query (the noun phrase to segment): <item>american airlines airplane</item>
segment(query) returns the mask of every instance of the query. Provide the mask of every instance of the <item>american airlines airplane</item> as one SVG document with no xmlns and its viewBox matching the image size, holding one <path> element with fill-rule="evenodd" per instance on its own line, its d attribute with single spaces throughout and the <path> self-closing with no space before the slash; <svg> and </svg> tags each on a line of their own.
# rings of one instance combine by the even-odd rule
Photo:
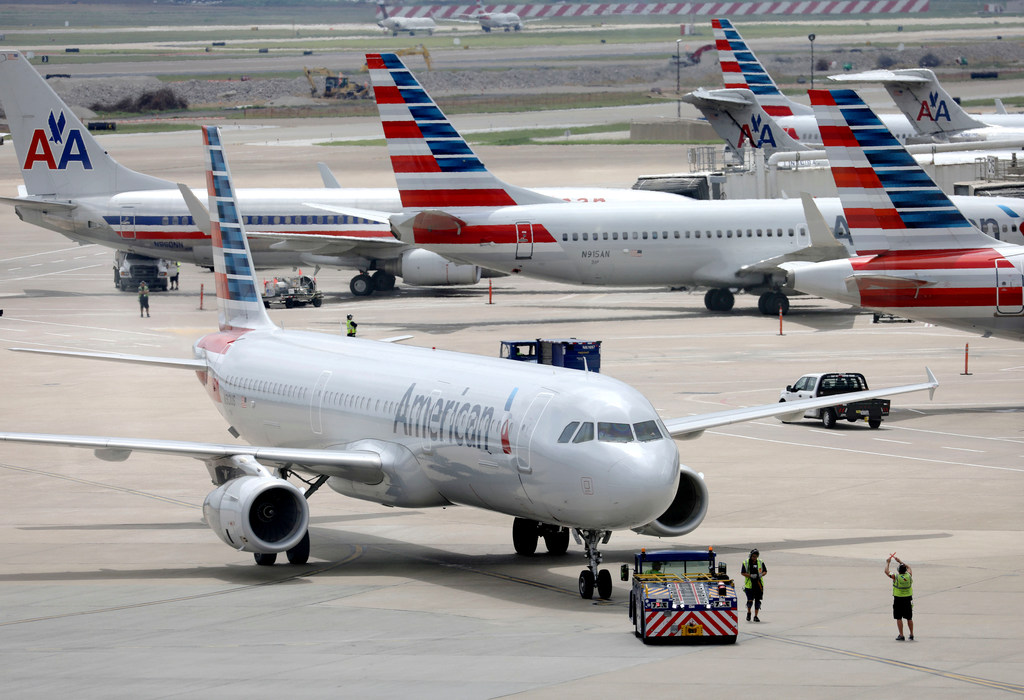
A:
<svg viewBox="0 0 1024 700">
<path fill-rule="evenodd" d="M 853 258 L 807 265 L 783 264 L 790 274 L 789 282 L 798 290 L 843 302 L 931 323 L 1018 341 L 1024 340 L 1024 246 L 996 242 L 973 226 L 889 132 L 853 90 L 817 90 L 809 92 L 819 123 L 827 126 L 825 146 L 858 254 Z"/>
<path fill-rule="evenodd" d="M 1024 114 L 969 114 L 960 105 L 939 83 L 933 71 L 925 68 L 912 69 L 876 70 L 853 74 L 842 74 L 829 76 L 829 80 L 839 83 L 881 83 L 909 123 L 922 135 L 936 141 L 961 142 L 1008 140 L 1024 138 Z"/>
<path fill-rule="evenodd" d="M 205 523 L 231 548 L 253 553 L 257 564 L 271 565 L 283 551 L 291 563 L 306 563 L 310 554 L 308 498 L 324 485 L 344 495 L 390 506 L 418 508 L 469 505 L 513 516 L 513 545 L 518 553 L 532 554 L 542 536 L 549 552 L 564 554 L 572 536 L 585 547 L 588 563 L 577 581 L 582 598 L 612 596 L 612 580 L 598 550 L 614 530 L 628 529 L 654 536 L 680 536 L 697 528 L 707 512 L 708 494 L 702 475 L 681 463 L 674 438 L 696 438 L 709 428 L 773 416 L 791 417 L 836 402 L 834 397 L 735 409 L 663 421 L 640 392 L 608 376 L 576 370 L 280 328 L 271 322 L 261 302 L 240 209 L 217 128 L 203 127 L 220 329 L 196 340 L 191 359 L 43 350 L 33 352 L 142 364 L 193 372 L 236 435 L 250 443 L 216 444 L 132 438 L 3 432 L 0 441 L 88 448 L 101 458 L 120 462 L 135 452 L 170 454 L 203 461 L 216 487 L 204 500 Z M 930 371 L 925 383 L 842 395 L 850 400 L 936 389 L 938 383 Z M 203 206 L 190 194 L 192 207 Z"/>
<path fill-rule="evenodd" d="M 797 140 L 810 146 L 820 145 L 822 140 L 812 109 L 808 106 L 796 102 L 784 95 L 729 19 L 712 19 L 712 27 L 715 38 L 725 89 L 750 89 L 766 112 L 774 118 L 778 124 Z M 884 114 L 879 117 L 889 130 L 902 142 L 912 141 L 919 136 L 918 131 L 903 114 Z"/>
<path fill-rule="evenodd" d="M 410 17 L 388 16 L 386 4 L 382 2 L 377 2 L 377 11 L 379 19 L 378 24 L 381 28 L 392 33 L 392 36 L 396 36 L 400 33 L 407 33 L 411 36 L 415 36 L 417 32 L 432 35 L 437 28 L 435 21 L 429 17 Z"/>
<path fill-rule="evenodd" d="M 521 31 L 525 24 L 519 15 L 513 12 L 486 12 L 479 4 L 474 7 L 472 12 L 462 16 L 474 21 L 478 22 L 485 33 L 489 33 L 493 29 L 500 29 L 506 32 L 515 31 Z"/>
<path fill-rule="evenodd" d="M 783 128 L 765 109 L 751 90 L 738 88 L 713 89 L 700 88 L 682 96 L 681 100 L 696 106 L 715 131 L 723 140 L 731 151 L 738 153 L 745 148 L 759 149 L 768 155 L 781 151 L 786 152 L 811 151 L 812 147 L 805 143 L 798 141 L 793 128 Z"/>
<path fill-rule="evenodd" d="M 625 201 L 576 204 L 508 184 L 491 174 L 395 54 L 367 54 L 367 61 L 404 211 L 391 217 L 392 226 L 401 241 L 432 250 L 445 258 L 500 271 L 574 284 L 609 286 L 695 286 L 709 288 L 704 303 L 710 311 L 727 311 L 734 306 L 734 289 L 759 294 L 758 309 L 769 316 L 788 312 L 789 302 L 783 288 L 785 274 L 778 264 L 784 261 L 815 261 L 846 257 L 854 251 L 839 244 L 826 250 L 812 248 L 800 200 L 669 201 L 643 204 Z M 1020 240 L 1020 199 L 962 198 L 969 215 Z M 846 226 L 838 198 L 818 200 L 822 212 L 841 240 Z"/>
<path fill-rule="evenodd" d="M 25 184 L 17 197 L 0 197 L 0 202 L 13 205 L 21 220 L 58 232 L 77 242 L 98 244 L 120 250 L 209 267 L 214 264 L 208 223 L 193 219 L 175 183 L 130 170 L 113 159 L 21 53 L 0 51 L 0 100 L 14 135 L 14 145 Z M 476 284 L 482 272 L 474 265 L 459 265 L 430 252 L 401 243 L 391 233 L 386 214 L 402 210 L 398 192 L 390 188 L 338 188 L 336 182 L 325 188 L 252 188 L 239 190 L 254 259 L 258 268 L 296 266 L 358 269 L 349 287 L 356 297 L 392 289 L 398 276 L 410 285 L 441 286 Z M 579 202 L 621 199 L 640 202 L 673 201 L 677 196 L 630 189 L 592 188 L 544 188 L 546 194 Z"/>
</svg>

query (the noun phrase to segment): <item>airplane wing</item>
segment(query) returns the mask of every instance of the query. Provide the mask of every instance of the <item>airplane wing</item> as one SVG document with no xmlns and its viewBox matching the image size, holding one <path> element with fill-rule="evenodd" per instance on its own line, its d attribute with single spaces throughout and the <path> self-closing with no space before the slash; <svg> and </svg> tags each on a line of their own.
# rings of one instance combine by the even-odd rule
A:
<svg viewBox="0 0 1024 700">
<path fill-rule="evenodd" d="M 931 370 L 926 367 L 927 381 L 923 383 L 835 395 L 810 399 L 728 410 L 682 418 L 672 419 L 664 421 L 672 437 L 680 439 L 693 439 L 698 437 L 707 429 L 747 421 L 770 417 L 781 417 L 780 420 L 790 419 L 794 420 L 803 415 L 808 410 L 833 406 L 837 404 L 883 397 L 919 391 L 928 390 L 930 399 L 939 384 Z"/>
<path fill-rule="evenodd" d="M 369 484 L 379 483 L 383 476 L 381 456 L 373 452 L 350 450 L 327 450 L 177 441 L 152 439 L 0 432 L 0 441 L 92 449 L 98 458 L 110 461 L 123 461 L 133 452 L 176 455 L 207 461 L 242 455 L 251 456 L 265 466 L 273 468 L 292 468 L 307 472 L 350 479 Z"/>
</svg>

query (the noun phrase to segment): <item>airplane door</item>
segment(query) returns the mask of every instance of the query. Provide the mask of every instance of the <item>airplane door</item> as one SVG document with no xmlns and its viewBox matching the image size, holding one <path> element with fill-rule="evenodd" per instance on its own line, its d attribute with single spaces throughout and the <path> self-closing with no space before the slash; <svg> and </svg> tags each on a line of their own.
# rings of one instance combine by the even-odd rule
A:
<svg viewBox="0 0 1024 700">
<path fill-rule="evenodd" d="M 119 218 L 119 235 L 124 239 L 134 240 L 136 236 L 136 217 L 134 207 L 122 207 Z"/>
<path fill-rule="evenodd" d="M 516 250 L 516 259 L 531 259 L 533 252 L 533 244 L 534 242 L 532 224 L 528 222 L 516 222 L 516 235 L 517 239 Z"/>
<path fill-rule="evenodd" d="M 320 375 L 316 382 L 311 395 L 310 404 L 310 423 L 313 434 L 317 435 L 321 435 L 323 431 L 322 420 L 322 410 L 325 388 L 333 372 L 325 370 Z"/>
<path fill-rule="evenodd" d="M 996 312 L 1002 314 L 1019 314 L 1024 313 L 1024 280 L 1020 271 L 1011 260 L 999 257 L 996 261 L 996 277 L 997 281 L 996 294 Z"/>
<path fill-rule="evenodd" d="M 544 392 L 539 394 L 534 398 L 523 417 L 516 438 L 516 467 L 519 472 L 527 474 L 532 473 L 532 466 L 530 462 L 530 449 L 536 431 L 546 407 L 553 397 L 552 393 Z"/>
</svg>

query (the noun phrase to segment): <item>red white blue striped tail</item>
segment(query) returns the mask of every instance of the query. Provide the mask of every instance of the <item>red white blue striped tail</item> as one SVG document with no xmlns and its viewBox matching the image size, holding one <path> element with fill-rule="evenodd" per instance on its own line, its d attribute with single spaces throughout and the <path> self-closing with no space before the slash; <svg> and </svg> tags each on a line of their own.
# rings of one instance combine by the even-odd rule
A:
<svg viewBox="0 0 1024 700">
<path fill-rule="evenodd" d="M 811 114 L 810 108 L 794 101 L 784 95 L 760 62 L 728 19 L 712 19 L 712 27 L 724 82 L 726 88 L 748 89 L 752 91 L 767 114 L 773 117 L 784 117 L 796 114 Z"/>
<path fill-rule="evenodd" d="M 855 248 L 861 253 L 889 250 L 930 250 L 992 247 L 994 241 L 972 225 L 902 146 L 870 108 L 851 90 L 810 90 L 809 94 Z"/>
<path fill-rule="evenodd" d="M 491 174 L 396 54 L 366 54 L 366 59 L 403 207 L 413 210 L 472 207 L 491 207 L 556 202 L 560 200 L 507 184 Z"/>
<path fill-rule="evenodd" d="M 203 126 L 202 131 L 206 154 L 208 192 L 209 196 L 214 269 L 219 315 L 220 330 L 233 330 L 275 327 L 267 314 L 257 286 L 251 255 L 239 212 L 218 127 Z"/>
</svg>

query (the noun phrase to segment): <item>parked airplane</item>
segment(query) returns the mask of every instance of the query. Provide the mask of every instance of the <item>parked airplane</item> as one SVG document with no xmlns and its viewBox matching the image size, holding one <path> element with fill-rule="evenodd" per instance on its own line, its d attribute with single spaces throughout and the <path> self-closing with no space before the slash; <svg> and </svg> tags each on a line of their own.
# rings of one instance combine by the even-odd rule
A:
<svg viewBox="0 0 1024 700">
<path fill-rule="evenodd" d="M 1024 246 L 996 242 L 974 227 L 883 126 L 878 118 L 853 90 L 810 91 L 811 100 L 826 137 L 825 147 L 858 255 L 849 259 L 807 265 L 782 264 L 789 272 L 791 285 L 801 291 L 913 319 L 1014 340 L 1024 340 Z M 821 240 L 831 239 L 825 231 Z"/>
<path fill-rule="evenodd" d="M 612 202 L 575 204 L 504 183 L 490 173 L 395 54 L 367 54 L 367 61 L 405 213 L 390 218 L 400 240 L 430 249 L 450 259 L 497 270 L 574 284 L 648 286 L 708 286 L 705 303 L 709 310 L 728 311 L 734 304 L 734 288 L 759 294 L 759 309 L 770 316 L 788 312 L 789 301 L 781 289 L 785 274 L 777 265 L 785 260 L 819 260 L 846 257 L 851 251 L 839 246 L 824 252 L 811 248 L 802 207 L 797 200 L 694 201 L 683 198 L 665 203 Z M 1018 238 L 1018 199 L 964 198 L 964 205 L 973 217 L 997 222 Z M 826 217 L 841 232 L 845 227 L 838 198 L 821 202 Z"/>
<path fill-rule="evenodd" d="M 478 3 L 469 14 L 462 15 L 462 17 L 479 22 L 484 32 L 488 33 L 493 29 L 501 29 L 508 33 L 513 30 L 517 32 L 522 30 L 524 23 L 518 14 L 511 12 L 486 12 Z"/>
<path fill-rule="evenodd" d="M 759 149 L 768 155 L 781 151 L 787 152 L 810 151 L 813 147 L 797 140 L 793 127 L 784 128 L 769 114 L 750 89 L 730 88 L 709 90 L 701 87 L 681 97 L 682 101 L 695 105 L 731 151 L 738 154 L 745 148 Z"/>
<path fill-rule="evenodd" d="M 411 17 L 389 16 L 385 2 L 378 2 L 377 7 L 379 20 L 377 25 L 385 30 L 391 32 L 393 37 L 401 33 L 407 33 L 411 36 L 415 36 L 417 32 L 431 34 L 438 28 L 435 22 L 431 17 Z"/>
<path fill-rule="evenodd" d="M 0 99 L 14 134 L 14 145 L 25 184 L 18 197 L 0 197 L 0 201 L 14 206 L 21 220 L 61 233 L 73 240 L 209 267 L 213 262 L 208 224 L 193 219 L 174 182 L 132 171 L 116 162 L 20 53 L 0 51 Z M 239 190 L 257 268 L 288 266 L 354 268 L 359 271 L 350 282 L 350 291 L 358 297 L 393 288 L 396 276 L 413 285 L 438 286 L 475 284 L 482 274 L 475 265 L 458 265 L 428 251 L 403 244 L 392 235 L 384 213 L 401 211 L 398 191 L 392 188 L 339 188 L 331 175 L 328 188 L 257 188 Z M 624 199 L 647 202 L 674 200 L 676 195 L 605 188 L 549 188 L 544 193 L 577 201 Z"/>
<path fill-rule="evenodd" d="M 619 528 L 660 536 L 680 536 L 697 528 L 707 511 L 707 490 L 701 475 L 681 463 L 673 437 L 695 438 L 709 428 L 771 416 L 790 416 L 835 402 L 835 397 L 734 409 L 662 422 L 652 405 L 636 390 L 611 377 L 561 368 L 279 328 L 270 321 L 258 293 L 253 265 L 218 128 L 203 126 L 220 329 L 197 340 L 192 359 L 154 358 L 115 354 L 25 349 L 21 351 L 153 365 L 195 372 L 219 410 L 248 445 L 0 432 L 2 441 L 90 448 L 102 459 L 120 461 L 135 451 L 192 457 L 204 462 L 217 488 L 204 500 L 205 521 L 228 546 L 253 553 L 258 564 L 272 564 L 281 551 L 294 563 L 305 563 L 310 555 L 308 497 L 325 483 L 338 493 L 391 506 L 416 507 L 470 505 L 514 516 L 513 543 L 518 553 L 533 554 L 540 536 L 553 554 L 567 551 L 571 531 L 585 547 L 589 566 L 579 575 L 580 596 L 610 598 L 612 585 L 598 548 Z M 847 400 L 936 389 L 938 383 L 930 371 L 925 383 L 844 395 Z M 203 206 L 183 184 L 181 190 L 195 210 Z M 292 476 L 308 486 L 305 492 L 287 479 Z"/>
<path fill-rule="evenodd" d="M 783 94 L 769 74 L 729 20 L 724 18 L 711 20 L 725 87 L 751 90 L 766 112 L 774 118 L 779 125 L 800 142 L 810 146 L 820 145 L 822 141 L 813 111 L 809 106 L 798 103 Z M 902 142 L 912 142 L 918 137 L 918 130 L 902 114 L 882 114 L 881 118 L 889 130 Z"/>
<path fill-rule="evenodd" d="M 980 115 L 967 113 L 960 105 L 940 84 L 932 70 L 924 68 L 914 69 L 876 70 L 852 74 L 841 74 L 829 76 L 829 80 L 841 83 L 853 82 L 882 84 L 910 124 L 922 135 L 936 140 L 951 141 L 992 141 L 1024 138 L 1024 115 L 1000 113 Z"/>
</svg>

